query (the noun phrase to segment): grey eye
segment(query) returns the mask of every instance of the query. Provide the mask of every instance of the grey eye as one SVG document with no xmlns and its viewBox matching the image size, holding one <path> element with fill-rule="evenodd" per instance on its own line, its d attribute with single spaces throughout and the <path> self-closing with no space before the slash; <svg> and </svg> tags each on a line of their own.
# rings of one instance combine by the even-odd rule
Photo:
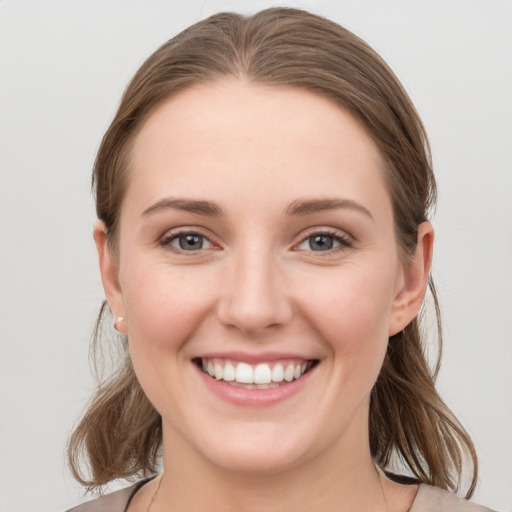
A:
<svg viewBox="0 0 512 512">
<path fill-rule="evenodd" d="M 173 242 L 174 246 L 176 241 L 180 249 L 186 251 L 194 251 L 203 249 L 205 240 L 203 236 L 195 234 L 188 234 L 184 235 L 179 235 Z"/>
<path fill-rule="evenodd" d="M 318 252 L 335 252 L 335 251 L 353 247 L 353 243 L 351 239 L 342 234 L 331 234 L 328 232 L 318 232 L 310 235 L 303 239 L 301 243 L 296 248 L 301 251 Z"/>
<path fill-rule="evenodd" d="M 313 251 L 326 251 L 331 249 L 334 247 L 335 241 L 333 237 L 328 235 L 315 235 L 307 238 L 305 241 L 307 244 L 309 249 Z"/>
<path fill-rule="evenodd" d="M 205 236 L 195 233 L 188 233 L 179 233 L 168 237 L 161 242 L 163 246 L 169 246 L 177 251 L 188 252 L 200 251 L 205 249 L 209 249 L 213 247 L 213 245 Z"/>
</svg>

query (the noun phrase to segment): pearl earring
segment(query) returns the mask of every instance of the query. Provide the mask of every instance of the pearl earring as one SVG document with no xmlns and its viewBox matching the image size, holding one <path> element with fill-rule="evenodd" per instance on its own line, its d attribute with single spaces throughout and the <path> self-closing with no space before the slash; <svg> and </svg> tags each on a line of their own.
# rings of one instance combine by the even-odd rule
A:
<svg viewBox="0 0 512 512">
<path fill-rule="evenodd" d="M 113 329 L 122 334 L 119 330 L 117 326 L 117 324 L 122 322 L 126 318 L 123 316 L 116 316 L 118 317 L 114 317 L 113 324 Z"/>
</svg>

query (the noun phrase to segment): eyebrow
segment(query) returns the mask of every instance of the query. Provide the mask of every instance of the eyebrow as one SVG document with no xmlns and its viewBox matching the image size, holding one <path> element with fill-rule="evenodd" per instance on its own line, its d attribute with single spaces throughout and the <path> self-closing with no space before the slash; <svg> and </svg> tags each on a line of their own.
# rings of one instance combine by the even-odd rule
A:
<svg viewBox="0 0 512 512">
<path fill-rule="evenodd" d="M 323 199 L 301 200 L 296 200 L 291 203 L 285 211 L 286 215 L 295 215 L 302 216 L 331 210 L 342 209 L 350 209 L 355 210 L 364 214 L 374 221 L 374 218 L 368 209 L 356 202 L 350 199 L 328 198 Z M 170 209 L 180 210 L 207 216 L 222 216 L 222 209 L 214 203 L 204 200 L 194 200 L 175 198 L 166 198 L 159 201 L 148 208 L 142 214 L 143 216 L 152 214 L 163 210 Z"/>
<path fill-rule="evenodd" d="M 362 213 L 374 221 L 375 219 L 367 208 L 355 201 L 349 199 L 329 198 L 323 198 L 325 199 L 302 200 L 294 200 L 286 210 L 286 215 L 308 215 L 316 213 L 339 209 L 348 209 L 357 211 Z"/>
<path fill-rule="evenodd" d="M 203 200 L 193 200 L 174 198 L 166 198 L 159 201 L 148 208 L 141 214 L 144 216 L 159 212 L 163 210 L 172 209 L 178 210 L 209 216 L 218 216 L 222 215 L 221 209 L 215 204 L 211 202 Z"/>
</svg>

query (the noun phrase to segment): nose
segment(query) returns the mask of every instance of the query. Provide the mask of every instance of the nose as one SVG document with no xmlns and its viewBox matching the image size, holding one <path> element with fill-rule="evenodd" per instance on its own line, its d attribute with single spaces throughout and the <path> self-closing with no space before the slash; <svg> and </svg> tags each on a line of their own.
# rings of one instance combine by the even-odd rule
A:
<svg viewBox="0 0 512 512">
<path fill-rule="evenodd" d="M 236 328 L 245 333 L 255 334 L 285 325 L 292 318 L 292 306 L 287 293 L 282 269 L 277 265 L 276 258 L 267 251 L 249 250 L 234 256 L 225 275 L 225 280 L 220 291 L 220 299 L 218 305 L 218 318 L 224 325 Z"/>
</svg>

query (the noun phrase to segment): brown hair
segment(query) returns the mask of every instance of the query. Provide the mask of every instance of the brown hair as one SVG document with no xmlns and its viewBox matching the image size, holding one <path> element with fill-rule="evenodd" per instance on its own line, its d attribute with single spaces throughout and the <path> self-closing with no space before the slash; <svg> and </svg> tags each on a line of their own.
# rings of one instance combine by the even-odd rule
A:
<svg viewBox="0 0 512 512">
<path fill-rule="evenodd" d="M 287 8 L 272 8 L 248 17 L 230 13 L 220 13 L 190 27 L 166 43 L 145 61 L 127 87 L 118 110 L 99 148 L 93 175 L 98 217 L 105 223 L 110 247 L 115 255 L 120 210 L 129 175 L 128 154 L 134 138 L 145 121 L 162 101 L 193 84 L 210 82 L 228 77 L 240 78 L 255 83 L 303 88 L 328 98 L 356 117 L 379 148 L 386 162 L 386 178 L 393 205 L 398 244 L 406 256 L 416 248 L 418 227 L 425 219 L 435 200 L 436 190 L 427 138 L 422 124 L 410 100 L 391 70 L 364 41 L 335 23 L 304 11 Z M 463 466 L 469 457 L 472 467 L 472 477 L 467 493 L 470 498 L 476 485 L 477 461 L 473 445 L 468 435 L 437 393 L 435 383 L 441 349 L 434 369 L 428 366 L 419 319 L 415 319 L 401 332 L 390 338 L 384 364 L 371 394 L 370 413 L 370 450 L 376 462 L 385 470 L 398 461 L 402 469 L 417 480 L 446 489 L 458 490 Z M 136 378 L 125 345 L 123 362 L 110 378 L 102 383 L 69 442 L 69 459 L 73 475 L 86 486 L 97 487 L 117 478 L 143 475 L 155 471 L 161 440 L 161 419 L 143 392 Z M 105 307 L 104 303 L 95 331 L 93 347 L 98 344 Z M 438 321 L 439 350 L 441 346 L 438 304 L 433 283 L 429 280 Z M 85 455 L 91 475 L 87 478 L 80 470 Z"/>
</svg>

